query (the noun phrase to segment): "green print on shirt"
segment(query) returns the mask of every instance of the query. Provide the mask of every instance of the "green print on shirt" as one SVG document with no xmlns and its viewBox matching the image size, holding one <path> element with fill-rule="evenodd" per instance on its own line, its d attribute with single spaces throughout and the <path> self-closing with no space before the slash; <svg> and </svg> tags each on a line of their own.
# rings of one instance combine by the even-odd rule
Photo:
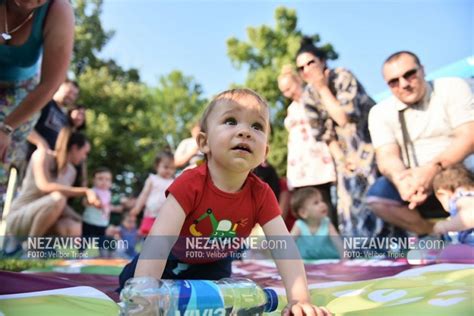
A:
<svg viewBox="0 0 474 316">
<path fill-rule="evenodd" d="M 212 209 L 208 208 L 206 212 L 197 219 L 194 222 L 189 228 L 190 233 L 194 236 L 202 236 L 202 233 L 197 230 L 196 225 L 204 219 L 209 218 L 212 226 L 213 231 L 209 237 L 235 237 L 237 228 L 241 223 L 244 227 L 247 221 L 246 219 L 238 221 L 234 225 L 229 219 L 225 219 L 218 221 L 214 215 Z"/>
</svg>

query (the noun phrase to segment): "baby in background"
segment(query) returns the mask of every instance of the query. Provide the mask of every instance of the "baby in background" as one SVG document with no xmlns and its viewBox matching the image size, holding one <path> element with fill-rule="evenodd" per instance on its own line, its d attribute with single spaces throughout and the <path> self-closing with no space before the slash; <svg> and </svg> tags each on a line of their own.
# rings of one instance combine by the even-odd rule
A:
<svg viewBox="0 0 474 316">
<path fill-rule="evenodd" d="M 111 211 L 118 212 L 122 211 L 122 206 L 115 206 L 111 204 L 111 200 L 112 194 L 111 190 L 112 184 L 112 174 L 109 168 L 101 167 L 95 170 L 93 174 L 93 189 L 101 202 L 101 208 L 97 208 L 91 205 L 87 205 L 83 214 L 82 233 L 83 237 L 100 237 L 100 244 L 101 256 L 110 256 L 109 252 L 103 250 L 103 243 L 105 239 L 109 239 L 106 236 L 106 229 L 109 224 Z"/>
<path fill-rule="evenodd" d="M 131 215 L 129 212 L 124 212 L 120 226 L 109 226 L 107 230 L 107 236 L 113 237 L 114 239 L 123 241 L 123 243 L 118 243 L 118 246 L 116 250 L 116 256 L 122 258 L 132 258 L 137 255 L 136 248 L 137 242 L 139 239 L 138 231 L 136 223 L 136 217 Z"/>
<path fill-rule="evenodd" d="M 157 174 L 150 174 L 147 179 L 134 207 L 131 209 L 130 214 L 136 217 L 145 205 L 145 212 L 138 232 L 143 236 L 147 236 L 157 216 L 159 210 L 165 201 L 166 200 L 165 193 L 166 189 L 170 186 L 173 181 L 176 170 L 174 163 L 174 157 L 172 153 L 167 151 L 162 151 L 156 155 L 154 166 Z"/>
<path fill-rule="evenodd" d="M 458 239 L 460 243 L 474 246 L 474 175 L 461 164 L 457 164 L 443 170 L 434 177 L 433 184 L 433 189 L 437 198 L 441 203 L 446 211 L 449 212 L 451 216 L 449 220 L 438 221 L 433 228 L 433 233 L 444 234 L 451 232 L 458 232 Z"/>
<path fill-rule="evenodd" d="M 323 200 L 321 192 L 313 187 L 305 187 L 295 191 L 292 195 L 291 200 L 291 209 L 297 219 L 291 231 L 292 236 L 294 236 L 297 245 L 303 259 L 335 259 L 343 257 L 343 248 L 342 241 L 338 233 L 327 216 L 329 208 Z"/>
</svg>

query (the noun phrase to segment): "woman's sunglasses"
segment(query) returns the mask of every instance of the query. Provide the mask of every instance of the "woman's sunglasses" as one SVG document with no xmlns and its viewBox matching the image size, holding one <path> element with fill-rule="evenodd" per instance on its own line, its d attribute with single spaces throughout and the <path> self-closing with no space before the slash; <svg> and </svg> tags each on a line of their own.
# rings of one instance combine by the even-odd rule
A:
<svg viewBox="0 0 474 316">
<path fill-rule="evenodd" d="M 400 79 L 402 76 L 405 80 L 410 81 L 414 79 L 419 69 L 417 67 L 406 72 L 400 77 L 391 79 L 386 83 L 392 88 L 398 88 L 400 83 Z"/>
</svg>

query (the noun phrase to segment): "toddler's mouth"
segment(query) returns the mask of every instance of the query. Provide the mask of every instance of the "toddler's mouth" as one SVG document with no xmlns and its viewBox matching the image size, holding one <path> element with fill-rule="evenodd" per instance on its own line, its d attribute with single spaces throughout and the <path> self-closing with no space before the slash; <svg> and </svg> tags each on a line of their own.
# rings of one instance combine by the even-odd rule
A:
<svg viewBox="0 0 474 316">
<path fill-rule="evenodd" d="M 252 152 L 249 145 L 245 144 L 246 143 L 241 143 L 231 149 L 233 150 L 238 150 L 245 151 L 251 153 L 252 153 Z"/>
</svg>

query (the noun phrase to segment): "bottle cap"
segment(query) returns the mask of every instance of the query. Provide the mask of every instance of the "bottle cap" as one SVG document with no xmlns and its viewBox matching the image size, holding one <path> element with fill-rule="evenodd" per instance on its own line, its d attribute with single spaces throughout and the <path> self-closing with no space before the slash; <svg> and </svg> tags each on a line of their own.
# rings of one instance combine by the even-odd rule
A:
<svg viewBox="0 0 474 316">
<path fill-rule="evenodd" d="M 278 305 L 278 296 L 275 290 L 268 288 L 263 289 L 267 297 L 267 302 L 264 307 L 264 312 L 271 312 L 275 311 Z"/>
</svg>

